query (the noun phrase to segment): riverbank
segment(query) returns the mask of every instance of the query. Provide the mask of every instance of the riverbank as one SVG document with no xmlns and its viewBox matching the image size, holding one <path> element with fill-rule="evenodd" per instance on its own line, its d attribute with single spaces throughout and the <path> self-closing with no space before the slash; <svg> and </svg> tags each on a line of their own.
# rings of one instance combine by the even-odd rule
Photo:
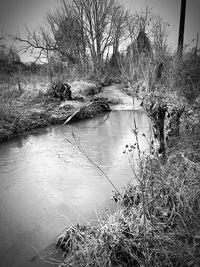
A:
<svg viewBox="0 0 200 267">
<path fill-rule="evenodd" d="M 163 167 L 156 159 L 147 158 L 143 161 L 144 165 L 137 179 L 142 179 L 138 186 L 129 185 L 123 194 L 122 198 L 119 197 L 117 211 L 105 220 L 100 220 L 100 226 L 96 228 L 90 225 L 82 226 L 78 225 L 70 228 L 58 239 L 57 247 L 63 251 L 64 260 L 60 266 L 165 266 L 199 266 L 200 260 L 199 252 L 200 242 L 199 234 L 200 210 L 199 204 L 200 188 L 200 169 L 199 164 L 189 160 L 180 150 L 170 156 L 167 162 Z"/>
<path fill-rule="evenodd" d="M 2 266 L 8 266 L 12 264 L 16 267 L 52 267 L 51 263 L 47 266 L 40 259 L 50 247 L 49 247 L 63 231 L 67 227 L 74 225 L 78 222 L 83 224 L 97 219 L 96 214 L 107 209 L 112 213 L 115 209 L 115 203 L 110 200 L 113 189 L 99 170 L 92 165 L 78 150 L 76 144 L 80 144 L 91 159 L 104 170 L 119 191 L 131 178 L 131 171 L 126 157 L 123 153 L 123 149 L 130 139 L 132 135 L 130 126 L 133 120 L 133 114 L 135 113 L 142 132 L 149 136 L 148 120 L 143 111 L 128 111 L 113 111 L 99 114 L 93 118 L 82 120 L 62 126 L 55 126 L 37 130 L 33 133 L 23 138 L 17 138 L 0 144 L 0 169 L 1 177 L 0 186 L 1 190 L 0 203 L 0 216 L 1 220 L 0 235 L 7 242 L 1 243 L 0 249 Z M 140 134 L 143 149 L 147 149 L 147 143 Z"/>
<path fill-rule="evenodd" d="M 130 162 L 133 172 L 133 181 L 119 194 L 115 194 L 114 199 L 117 203 L 117 211 L 112 215 L 108 215 L 106 219 L 99 219 L 99 226 L 88 225 L 84 226 L 78 225 L 68 228 L 58 239 L 56 248 L 63 252 L 63 260 L 59 266 L 154 266 L 199 266 L 200 262 L 200 257 L 199 253 L 200 247 L 200 206 L 199 202 L 200 192 L 200 130 L 199 125 L 193 118 L 197 115 L 193 113 L 191 118 L 183 118 L 180 127 L 180 135 L 174 139 L 173 144 L 166 149 L 167 159 L 165 163 L 161 162 L 158 157 L 150 155 L 140 156 L 139 161 L 140 168 L 137 172 L 134 168 L 134 164 L 131 160 L 133 151 L 139 149 L 137 143 L 126 147 L 125 151 L 130 157 Z M 191 111 L 186 115 L 191 116 Z M 184 126 L 187 119 L 187 127 Z"/>
<path fill-rule="evenodd" d="M 92 82 L 82 81 L 76 81 L 71 83 L 72 99 L 67 101 L 61 101 L 58 99 L 52 97 L 49 93 L 49 88 L 47 85 L 44 91 L 44 86 L 38 85 L 36 84 L 34 88 L 28 88 L 24 86 L 24 89 L 21 93 L 16 86 L 9 86 L 4 84 L 1 88 L 1 102 L 2 102 L 0 110 L 1 117 L 0 122 L 0 142 L 10 139 L 17 136 L 23 136 L 38 128 L 43 128 L 52 125 L 65 123 L 69 119 L 73 121 L 92 117 L 101 112 L 107 112 L 114 108 L 112 106 L 124 106 L 123 101 L 126 96 L 121 93 L 120 98 L 116 93 L 116 96 L 107 93 L 107 91 L 117 91 L 117 85 L 110 86 L 111 88 L 108 87 L 102 88 Z"/>
</svg>

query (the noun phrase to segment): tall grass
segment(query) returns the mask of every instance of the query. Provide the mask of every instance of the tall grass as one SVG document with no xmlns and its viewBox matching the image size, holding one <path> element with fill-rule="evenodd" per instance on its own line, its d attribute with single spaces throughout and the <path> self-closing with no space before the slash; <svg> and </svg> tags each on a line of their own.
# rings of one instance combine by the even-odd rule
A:
<svg viewBox="0 0 200 267">
<path fill-rule="evenodd" d="M 18 133 L 23 133 L 30 124 L 30 120 L 29 115 L 32 113 L 31 108 L 35 107 L 31 102 L 37 103 L 41 102 L 41 93 L 42 91 L 38 85 L 40 81 L 38 77 L 33 79 L 32 76 L 22 77 L 19 78 L 17 75 L 14 75 L 9 77 L 4 74 L 4 77 L 1 76 L 0 91 L 0 140 L 7 139 L 14 135 Z M 37 80 L 37 84 L 33 83 Z"/>
<path fill-rule="evenodd" d="M 199 50 L 197 54 L 196 52 L 192 50 L 185 54 L 182 62 L 176 67 L 175 72 L 175 85 L 179 90 L 181 95 L 182 95 L 187 99 L 190 104 L 192 104 L 195 102 L 196 98 L 200 96 L 200 57 Z"/>
<path fill-rule="evenodd" d="M 105 220 L 99 220 L 99 225 L 95 227 L 91 225 L 84 226 L 78 225 L 71 227 L 62 234 L 57 241 L 56 248 L 62 250 L 64 259 L 59 266 L 146 266 L 160 267 L 177 266 L 199 266 L 200 262 L 200 206 L 199 202 L 200 194 L 200 164 L 192 161 L 182 152 L 178 151 L 169 155 L 167 161 L 163 164 L 158 157 L 151 153 L 145 154 L 141 152 L 137 137 L 139 132 L 135 123 L 134 132 L 136 143 L 127 150 L 131 157 L 132 150 L 136 150 L 138 154 L 138 167 L 136 170 L 131 161 L 134 179 L 138 183 L 130 183 L 120 195 L 117 191 L 114 197 L 117 203 L 118 207 L 116 212 Z"/>
<path fill-rule="evenodd" d="M 0 108 L 0 116 L 1 120 L 6 120 L 12 117 L 17 115 L 17 108 L 15 104 L 16 99 L 20 96 L 21 93 L 20 93 L 16 87 L 17 86 L 12 86 L 14 85 L 4 83 L 0 85 L 0 99 L 1 103 Z"/>
</svg>

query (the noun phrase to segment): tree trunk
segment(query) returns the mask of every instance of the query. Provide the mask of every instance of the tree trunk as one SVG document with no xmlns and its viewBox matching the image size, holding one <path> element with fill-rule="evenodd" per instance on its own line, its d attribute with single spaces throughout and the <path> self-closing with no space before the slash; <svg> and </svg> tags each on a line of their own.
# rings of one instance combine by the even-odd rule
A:
<svg viewBox="0 0 200 267">
<path fill-rule="evenodd" d="M 151 120 L 153 129 L 154 139 L 156 139 L 158 142 L 158 149 L 156 150 L 156 154 L 161 154 L 162 157 L 165 158 L 165 135 L 164 131 L 165 125 L 165 116 L 167 111 L 167 107 L 166 103 L 162 102 L 162 100 L 154 98 L 151 95 L 149 99 L 144 100 L 142 104 L 147 113 Z"/>
</svg>

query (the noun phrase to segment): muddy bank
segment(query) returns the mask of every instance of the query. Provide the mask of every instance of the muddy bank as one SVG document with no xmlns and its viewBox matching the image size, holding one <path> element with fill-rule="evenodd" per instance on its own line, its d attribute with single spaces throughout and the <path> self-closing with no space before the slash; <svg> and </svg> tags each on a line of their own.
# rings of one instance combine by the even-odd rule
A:
<svg viewBox="0 0 200 267">
<path fill-rule="evenodd" d="M 133 108 L 133 102 L 132 97 L 128 95 L 124 92 L 119 84 L 114 84 L 103 88 L 99 91 L 95 91 L 94 95 L 91 84 L 78 82 L 73 84 L 72 89 L 72 99 L 68 101 L 61 101 L 55 98 L 50 97 L 48 94 L 39 92 L 35 97 L 29 97 L 26 92 L 21 96 L 13 99 L 10 107 L 6 107 L 1 111 L 2 115 L 0 121 L 0 142 L 11 139 L 13 137 L 26 135 L 37 128 L 42 128 L 50 125 L 63 124 L 66 120 L 70 118 L 70 122 L 87 118 L 91 118 L 101 112 L 107 112 L 111 110 L 124 110 L 141 109 L 140 102 L 136 100 Z"/>
<path fill-rule="evenodd" d="M 61 124 L 65 122 L 71 116 L 77 111 L 79 111 L 73 117 L 70 122 L 87 118 L 91 118 L 97 114 L 103 112 L 109 112 L 110 108 L 109 101 L 103 98 L 102 99 L 98 98 L 98 100 L 92 99 L 86 102 L 80 101 L 68 101 L 62 104 L 57 101 L 52 101 L 48 103 L 44 103 L 38 107 L 35 104 L 34 108 L 29 109 L 25 106 L 21 108 L 19 112 L 6 120 L 1 124 L 0 129 L 0 142 L 10 139 L 17 136 L 22 136 L 32 132 L 31 131 L 37 128 L 42 128 L 51 125 Z"/>
</svg>

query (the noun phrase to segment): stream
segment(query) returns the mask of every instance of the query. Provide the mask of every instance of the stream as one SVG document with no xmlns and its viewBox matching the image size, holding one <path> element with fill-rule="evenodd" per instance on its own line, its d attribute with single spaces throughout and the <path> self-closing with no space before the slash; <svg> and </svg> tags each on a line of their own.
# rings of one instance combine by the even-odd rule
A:
<svg viewBox="0 0 200 267">
<path fill-rule="evenodd" d="M 126 110 L 100 114 L 94 118 L 72 123 L 61 127 L 50 127 L 46 129 L 39 129 L 27 137 L 14 139 L 0 144 L 0 262 L 0 267 L 30 267 L 55 266 L 43 263 L 36 255 L 50 245 L 65 228 L 76 223 L 95 223 L 103 213 L 112 213 L 117 208 L 111 197 L 114 190 L 112 186 L 105 177 L 78 149 L 74 142 L 73 133 L 89 158 L 97 164 L 108 176 L 119 191 L 134 177 L 128 162 L 128 155 L 123 153 L 125 146 L 135 142 L 134 136 L 131 130 L 133 126 L 133 114 L 135 114 L 136 122 L 139 129 L 139 142 L 142 150 L 148 149 L 148 144 L 142 133 L 149 139 L 150 131 L 148 119 L 144 112 L 140 110 L 132 111 Z M 132 156 L 136 161 L 136 155 Z"/>
</svg>

